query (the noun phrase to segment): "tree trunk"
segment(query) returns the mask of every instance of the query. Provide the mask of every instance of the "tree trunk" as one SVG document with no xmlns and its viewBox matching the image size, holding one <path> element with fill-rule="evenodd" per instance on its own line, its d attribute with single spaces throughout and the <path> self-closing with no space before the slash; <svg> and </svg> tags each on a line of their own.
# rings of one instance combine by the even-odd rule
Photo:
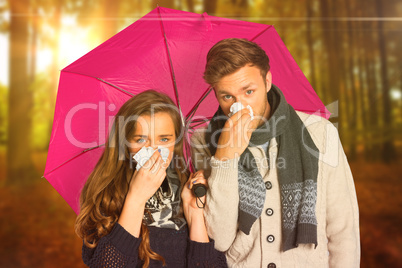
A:
<svg viewBox="0 0 402 268">
<path fill-rule="evenodd" d="M 22 0 L 20 1 L 10 1 L 11 18 L 10 25 L 10 81 L 8 123 L 7 166 L 8 170 L 7 177 L 7 183 L 14 184 L 20 182 L 26 182 L 39 175 L 35 171 L 31 157 L 30 143 L 32 102 L 32 95 L 28 88 L 29 87 L 28 62 L 28 50 L 29 40 L 28 36 L 29 4 L 30 0 Z"/>
<path fill-rule="evenodd" d="M 204 0 L 203 2 L 203 6 L 204 12 L 205 12 L 210 15 L 214 15 L 216 11 L 217 5 L 217 0 Z"/>
<path fill-rule="evenodd" d="M 194 12 L 194 5 L 193 0 L 186 0 L 187 5 L 188 9 L 190 12 Z"/>
<path fill-rule="evenodd" d="M 104 10 L 103 21 L 103 31 L 102 36 L 103 34 L 103 40 L 105 41 L 110 38 L 117 33 L 118 29 L 118 25 L 119 19 L 118 15 L 119 11 L 119 2 L 112 0 L 104 0 L 104 4 L 103 6 Z"/>
<path fill-rule="evenodd" d="M 363 48 L 364 48 L 365 55 L 370 55 L 366 61 L 366 68 L 368 72 L 366 76 L 368 87 L 368 106 L 369 108 L 367 112 L 369 115 L 369 125 L 367 129 L 366 129 L 369 134 L 367 143 L 368 148 L 366 152 L 366 159 L 372 161 L 378 159 L 378 152 L 380 151 L 376 139 L 375 131 L 379 128 L 378 115 L 378 111 L 377 94 L 378 90 L 376 73 L 374 69 L 376 62 L 377 48 L 373 45 L 376 39 L 375 38 L 374 33 L 370 34 L 365 34 L 364 44 Z M 372 25 L 366 28 L 375 28 L 375 22 L 370 22 L 367 24 Z"/>
<path fill-rule="evenodd" d="M 36 71 L 36 57 L 37 49 L 38 29 L 38 24 L 39 16 L 38 9 L 37 7 L 33 7 L 31 19 L 31 26 L 32 32 L 31 30 L 30 46 L 30 50 L 29 54 L 30 60 L 30 65 L 28 75 L 29 73 L 29 82 L 33 82 L 35 77 Z"/>
<path fill-rule="evenodd" d="M 55 107 L 57 91 L 58 87 L 58 83 L 60 75 L 59 56 L 60 51 L 59 48 L 59 40 L 61 25 L 61 19 L 62 9 L 64 4 L 64 0 L 60 0 L 57 4 L 54 14 L 51 21 L 53 26 L 54 32 L 55 33 L 51 40 L 53 57 L 52 62 L 52 69 L 50 74 L 51 76 L 51 85 L 49 88 L 49 98 L 51 107 Z M 53 118 L 51 118 L 49 123 L 52 127 Z M 51 133 L 50 132 L 48 137 L 49 141 Z"/>
<path fill-rule="evenodd" d="M 318 59 L 319 65 L 319 75 L 317 76 L 317 80 L 318 86 L 320 89 L 321 94 L 320 96 L 323 103 L 327 105 L 330 103 L 330 98 L 328 93 L 328 89 L 329 73 L 329 68 L 328 59 L 324 57 L 327 55 L 328 57 L 328 51 L 325 46 L 326 46 L 325 37 L 325 22 L 324 24 L 321 20 L 320 27 L 321 25 L 321 30 L 320 35 L 315 36 L 318 38 L 322 41 L 323 40 L 322 44 L 320 44 L 321 56 L 319 60 Z M 319 17 L 323 17 L 323 12 L 322 1 L 318 1 L 319 8 L 318 15 Z M 340 113 L 340 112 L 339 108 L 338 111 L 338 117 Z"/>
<path fill-rule="evenodd" d="M 362 130 L 364 130 L 361 135 L 362 137 L 362 142 L 364 146 L 364 156 L 367 156 L 367 151 L 369 150 L 370 136 L 370 132 L 368 131 L 370 123 L 369 122 L 369 112 L 370 107 L 368 102 L 368 98 L 369 84 L 367 83 L 367 79 L 364 79 L 363 74 L 364 72 L 366 77 L 369 71 L 367 67 L 367 55 L 369 55 L 365 47 L 364 41 L 366 33 L 365 31 L 359 30 L 358 36 L 356 33 L 358 42 L 356 47 L 359 47 L 358 53 L 359 79 L 360 88 L 359 90 L 360 94 L 359 98 L 360 100 L 360 104 L 359 106 L 361 111 L 360 113 L 362 125 Z M 355 22 L 359 27 L 359 29 L 364 29 L 365 22 Z M 364 14 L 358 14 L 359 16 Z"/>
<path fill-rule="evenodd" d="M 51 104 L 55 104 L 58 82 L 60 74 L 59 59 L 59 52 L 60 54 L 59 45 L 59 40 L 61 25 L 61 17 L 62 11 L 63 1 L 59 1 L 54 14 L 54 15 L 52 19 L 52 26 L 53 24 L 55 34 L 52 41 L 53 53 L 52 72 L 52 86 L 50 94 L 52 103 Z"/>
<path fill-rule="evenodd" d="M 380 0 L 376 0 L 376 7 L 379 20 L 378 23 L 378 45 L 380 53 L 380 61 L 382 82 L 383 118 L 383 124 L 384 122 L 383 131 L 383 139 L 382 157 L 385 162 L 390 162 L 394 160 L 396 155 L 396 152 L 393 144 L 393 140 L 390 134 L 392 131 L 392 116 L 389 83 L 387 75 L 388 75 L 387 55 L 386 50 L 386 37 L 384 33 L 383 26 L 383 21 L 381 20 L 384 16 L 382 8 L 382 4 Z"/>
<path fill-rule="evenodd" d="M 350 19 L 348 19 L 346 24 L 348 43 L 347 51 L 348 61 L 345 71 L 349 74 L 349 78 L 350 86 L 347 90 L 350 94 L 351 102 L 347 102 L 346 105 L 348 108 L 348 117 L 347 119 L 349 123 L 348 131 L 350 136 L 349 142 L 350 144 L 350 152 L 348 156 L 351 160 L 356 159 L 357 155 L 356 147 L 357 143 L 357 111 L 358 107 L 357 100 L 357 93 L 356 82 L 354 73 L 354 69 L 356 65 L 355 60 L 356 54 L 358 58 L 358 51 L 354 37 L 354 23 L 352 23 Z M 350 3 L 346 4 L 346 14 L 348 18 L 352 17 L 351 16 L 351 12 Z M 360 88 L 362 85 L 360 83 Z"/>
<path fill-rule="evenodd" d="M 310 70 L 311 83 L 313 88 L 317 90 L 316 88 L 317 84 L 316 85 L 315 68 L 315 63 L 314 50 L 313 48 L 314 44 L 312 34 L 311 22 L 312 14 L 312 0 L 307 0 L 306 2 L 307 16 L 307 37 L 306 35 L 309 54 Z"/>
<path fill-rule="evenodd" d="M 174 9 L 175 7 L 175 1 L 173 0 L 152 0 L 152 9 L 156 8 L 158 6 L 168 8 Z M 112 2 L 113 4 L 113 0 L 111 0 Z"/>
<path fill-rule="evenodd" d="M 331 98 L 327 101 L 331 103 L 339 99 L 339 87 L 340 83 L 339 74 L 339 66 L 337 58 L 338 57 L 337 44 L 340 44 L 340 41 L 336 37 L 336 21 L 334 21 L 323 19 L 322 23 L 324 38 L 324 43 L 327 51 L 329 68 L 328 66 L 329 77 L 328 81 L 330 86 L 327 86 L 329 98 Z M 321 9 L 322 17 L 327 18 L 334 18 L 336 13 L 336 4 L 331 4 L 332 1 L 321 1 Z"/>
<path fill-rule="evenodd" d="M 340 35 L 337 31 L 338 27 L 336 20 L 331 20 L 331 18 L 336 18 L 338 6 L 334 1 L 320 1 L 320 5 L 321 17 L 326 18 L 321 21 L 322 26 L 324 45 L 327 56 L 327 58 L 322 59 L 321 62 L 326 62 L 326 79 L 324 84 L 323 82 L 323 87 L 326 91 L 325 95 L 326 99 L 326 103 L 333 103 L 339 100 L 339 93 L 341 84 L 340 78 L 341 76 L 340 71 L 340 65 L 338 57 L 342 56 L 340 52 L 342 41 Z M 342 111 L 342 104 L 341 104 L 338 112 L 339 116 L 338 121 L 345 121 L 341 114 L 347 114 L 347 111 Z M 339 133 L 342 138 L 344 136 L 345 130 L 343 125 L 339 123 Z M 334 123 L 334 120 L 330 118 L 330 121 Z"/>
<path fill-rule="evenodd" d="M 243 8 L 248 9 L 249 4 L 248 6 L 248 0 L 240 0 L 239 6 Z"/>
</svg>

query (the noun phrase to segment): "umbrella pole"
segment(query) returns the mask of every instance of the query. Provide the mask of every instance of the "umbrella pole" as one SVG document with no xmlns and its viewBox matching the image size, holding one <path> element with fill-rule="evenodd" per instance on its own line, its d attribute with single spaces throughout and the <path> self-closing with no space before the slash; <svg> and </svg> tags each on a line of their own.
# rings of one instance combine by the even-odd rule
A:
<svg viewBox="0 0 402 268">
<path fill-rule="evenodd" d="M 168 57 L 169 61 L 169 65 L 172 77 L 173 84 L 175 93 L 176 100 L 178 107 L 181 116 L 182 122 L 183 127 L 185 127 L 185 120 L 182 111 L 179 99 L 175 74 L 172 62 L 170 51 L 168 44 L 165 30 L 162 18 L 160 11 L 160 7 L 159 6 L 157 7 L 161 25 L 162 31 L 166 47 Z"/>
</svg>

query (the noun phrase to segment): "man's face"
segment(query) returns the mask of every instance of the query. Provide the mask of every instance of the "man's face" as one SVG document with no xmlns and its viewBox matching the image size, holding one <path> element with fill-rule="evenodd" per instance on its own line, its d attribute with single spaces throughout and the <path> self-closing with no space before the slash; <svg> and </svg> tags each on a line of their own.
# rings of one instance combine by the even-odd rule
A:
<svg viewBox="0 0 402 268">
<path fill-rule="evenodd" d="M 263 123 L 263 118 L 268 119 L 270 113 L 270 109 L 267 97 L 267 93 L 271 87 L 272 83 L 272 76 L 269 71 L 265 77 L 266 85 L 260 71 L 260 69 L 254 66 L 246 65 L 234 73 L 223 77 L 215 86 L 215 93 L 220 106 L 224 113 L 227 115 L 229 114 L 231 105 L 236 102 L 241 102 L 244 107 L 251 106 L 254 112 L 255 119 L 250 126 L 253 127 L 257 127 Z"/>
</svg>

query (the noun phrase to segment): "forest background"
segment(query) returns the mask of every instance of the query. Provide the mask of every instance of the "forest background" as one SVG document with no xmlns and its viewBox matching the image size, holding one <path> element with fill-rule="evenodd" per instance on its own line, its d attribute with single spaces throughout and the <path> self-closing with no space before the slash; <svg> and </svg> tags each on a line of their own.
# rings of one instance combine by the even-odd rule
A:
<svg viewBox="0 0 402 268">
<path fill-rule="evenodd" d="M 266 24 L 273 24 L 294 58 L 323 102 L 332 113 L 331 120 L 337 127 L 354 176 L 359 204 L 362 254 L 362 267 L 402 267 L 402 194 L 402 15 L 402 0 L 302 0 L 296 1 L 264 0 L 71 0 L 0 0 L 0 242 L 0 267 L 84 267 L 81 258 L 81 242 L 74 232 L 75 213 L 42 176 L 44 170 L 51 131 L 60 70 L 147 13 L 158 5 L 164 7 Z"/>
</svg>

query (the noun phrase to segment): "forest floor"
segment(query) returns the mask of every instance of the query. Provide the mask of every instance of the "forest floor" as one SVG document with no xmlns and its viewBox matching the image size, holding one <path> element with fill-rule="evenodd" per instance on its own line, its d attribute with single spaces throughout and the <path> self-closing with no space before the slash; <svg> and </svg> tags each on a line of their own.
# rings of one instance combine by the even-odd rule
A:
<svg viewBox="0 0 402 268">
<path fill-rule="evenodd" d="M 34 158 L 38 173 L 38 177 L 33 179 L 28 185 L 21 185 L 5 186 L 5 155 L 0 151 L 0 211 L 1 215 L 0 226 L 0 267 L 84 267 L 81 258 L 81 241 L 74 232 L 75 213 L 45 179 L 40 179 L 43 172 L 46 159 L 46 153 L 36 154 Z M 402 267 L 402 255 L 400 251 L 402 247 L 402 163 L 396 163 L 388 165 L 379 163 L 354 162 L 350 164 L 354 176 L 360 212 L 360 230 L 362 250 L 362 256 L 361 267 Z"/>
</svg>

